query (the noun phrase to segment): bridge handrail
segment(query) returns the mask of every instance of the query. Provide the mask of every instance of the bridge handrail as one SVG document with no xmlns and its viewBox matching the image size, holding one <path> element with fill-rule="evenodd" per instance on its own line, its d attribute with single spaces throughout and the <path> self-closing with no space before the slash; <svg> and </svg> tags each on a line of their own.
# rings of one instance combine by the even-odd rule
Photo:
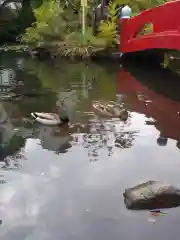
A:
<svg viewBox="0 0 180 240">
<path fill-rule="evenodd" d="M 170 31 L 179 31 L 180 33 L 180 21 L 178 21 L 179 17 L 180 7 L 180 0 L 176 0 L 178 1 L 174 1 L 168 2 L 164 4 L 151 9 L 146 10 L 131 18 L 126 21 L 123 25 L 120 34 L 121 44 L 125 44 L 131 39 L 136 37 L 136 35 L 146 23 L 152 23 L 153 25 L 153 33 L 157 32 L 157 33 L 161 32 Z"/>
</svg>

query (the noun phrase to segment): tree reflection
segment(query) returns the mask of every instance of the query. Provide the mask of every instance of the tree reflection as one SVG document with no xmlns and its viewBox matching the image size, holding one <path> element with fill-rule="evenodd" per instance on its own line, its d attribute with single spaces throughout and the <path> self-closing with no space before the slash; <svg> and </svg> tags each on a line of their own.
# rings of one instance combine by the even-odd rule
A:
<svg viewBox="0 0 180 240">
<path fill-rule="evenodd" d="M 114 121 L 99 120 L 96 119 L 92 121 L 89 120 L 89 122 L 86 126 L 84 133 L 76 133 L 72 135 L 74 144 L 81 144 L 82 146 L 88 150 L 88 157 L 90 158 L 90 162 L 95 162 L 99 160 L 102 150 L 105 149 L 107 150 L 107 156 L 111 156 L 114 152 L 114 148 L 117 147 L 121 149 L 124 149 L 129 148 L 133 146 L 133 140 L 134 142 L 136 132 L 134 131 L 124 131 L 123 129 L 128 124 L 122 121 L 118 121 L 121 125 L 121 126 L 120 130 L 116 130 Z"/>
<path fill-rule="evenodd" d="M 168 138 L 160 134 L 160 135 L 157 139 L 157 144 L 160 146 L 166 146 L 168 141 Z"/>
<path fill-rule="evenodd" d="M 16 119 L 12 112 L 13 105 L 8 105 L 8 109 L 7 107 L 6 109 L 7 105 L 1 104 L 0 107 L 0 159 L 2 168 L 7 169 L 18 169 L 21 167 L 19 161 L 20 159 L 24 159 L 24 155 L 22 151 L 25 145 L 25 141 L 24 132 L 22 131 L 16 130 L 14 124 L 12 124 L 13 120 Z"/>
<path fill-rule="evenodd" d="M 23 151 L 22 153 L 21 150 L 25 145 L 25 139 L 21 136 L 19 136 L 15 134 L 10 138 L 8 142 L 4 143 L 3 142 L 2 135 L 0 131 L 1 142 L 0 151 L 0 158 L 4 163 L 2 167 L 2 168 L 10 170 L 11 169 L 19 169 L 21 166 L 19 162 L 20 159 L 24 159 Z"/>
<path fill-rule="evenodd" d="M 180 148 L 180 141 L 177 141 L 176 146 L 179 150 Z"/>
<path fill-rule="evenodd" d="M 60 63 L 58 62 L 49 62 L 51 61 L 41 62 L 34 59 L 27 59 L 24 63 L 24 69 L 30 74 L 36 75 L 36 77 L 40 80 L 41 84 L 44 88 L 51 88 L 54 92 L 60 91 L 58 92 L 69 90 L 76 90 L 76 92 L 78 99 L 85 99 L 89 97 L 89 93 L 92 89 L 93 86 L 100 86 L 99 98 L 110 100 L 109 99 L 114 97 L 116 90 L 116 86 L 113 81 L 108 80 L 114 77 L 115 80 L 116 74 L 115 76 L 114 66 L 108 66 L 108 67 L 99 65 L 92 63 L 87 64 L 82 62 L 83 63 L 76 62 L 68 63 L 64 61 Z"/>
<path fill-rule="evenodd" d="M 135 139 L 135 133 L 137 132 L 121 132 L 123 133 L 119 133 L 119 134 L 115 141 L 115 146 L 123 149 L 132 147 L 133 146 L 133 142 Z"/>
</svg>

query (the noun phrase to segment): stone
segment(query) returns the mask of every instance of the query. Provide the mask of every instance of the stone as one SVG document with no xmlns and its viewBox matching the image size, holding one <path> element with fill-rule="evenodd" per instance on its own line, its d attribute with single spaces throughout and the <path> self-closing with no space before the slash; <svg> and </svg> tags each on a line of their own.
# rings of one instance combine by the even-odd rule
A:
<svg viewBox="0 0 180 240">
<path fill-rule="evenodd" d="M 125 204 L 128 209 L 136 210 L 140 210 L 149 209 L 171 208 L 180 206 L 180 189 L 177 188 L 169 184 L 162 183 L 162 182 L 153 181 L 150 181 L 143 183 L 131 188 L 125 189 L 125 192 L 123 193 L 124 199 Z"/>
</svg>

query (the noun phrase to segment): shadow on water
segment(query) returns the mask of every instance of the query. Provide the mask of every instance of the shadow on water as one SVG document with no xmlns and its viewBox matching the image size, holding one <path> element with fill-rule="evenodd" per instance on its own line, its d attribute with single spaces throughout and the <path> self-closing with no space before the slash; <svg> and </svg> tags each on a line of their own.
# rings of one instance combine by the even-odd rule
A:
<svg viewBox="0 0 180 240">
<path fill-rule="evenodd" d="M 0 98 L 14 90 L 18 93 L 37 92 L 36 96 L 29 97 L 25 95 L 8 101 L 0 100 L 0 159 L 1 163 L 0 176 L 7 183 L 0 185 L 0 218 L 2 222 L 0 233 L 1 238 L 7 240 L 19 240 L 30 239 L 47 240 L 52 239 L 57 240 L 84 239 L 88 240 L 123 239 L 169 239 L 170 234 L 176 240 L 180 232 L 178 223 L 180 218 L 180 209 L 169 209 L 168 216 L 158 220 L 158 224 L 152 226 L 147 220 L 149 216 L 146 211 L 136 212 L 127 211 L 124 205 L 122 194 L 125 188 L 133 186 L 143 181 L 154 180 L 166 181 L 180 188 L 179 180 L 180 154 L 179 150 L 180 134 L 180 104 L 178 90 L 179 78 L 164 71 L 134 67 L 129 65 L 122 68 L 118 66 L 104 65 L 98 65 L 90 63 L 64 62 L 40 62 L 20 53 L 1 53 L 1 73 Z M 70 119 L 70 125 L 62 128 L 43 126 L 31 120 L 30 113 L 35 111 L 46 112 L 56 112 L 63 102 Z M 122 120 L 118 118 L 110 119 L 95 114 L 92 104 L 99 101 L 114 102 L 129 111 L 127 119 Z"/>
<path fill-rule="evenodd" d="M 123 67 L 127 67 L 127 71 L 128 71 L 140 82 L 147 87 L 148 87 L 157 93 L 162 94 L 171 99 L 175 100 L 180 101 L 180 97 L 179 92 L 180 86 L 179 75 L 176 74 L 175 69 L 174 72 L 173 72 L 167 69 L 160 69 L 160 67 L 156 65 L 152 67 L 151 65 L 144 65 L 142 70 L 142 66 L 137 63 L 136 65 L 128 63 Z"/>
</svg>

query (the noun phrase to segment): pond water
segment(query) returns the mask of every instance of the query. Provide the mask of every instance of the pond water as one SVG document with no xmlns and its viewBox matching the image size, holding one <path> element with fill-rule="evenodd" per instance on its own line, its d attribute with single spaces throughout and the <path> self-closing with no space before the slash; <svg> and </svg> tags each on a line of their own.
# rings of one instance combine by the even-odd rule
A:
<svg viewBox="0 0 180 240">
<path fill-rule="evenodd" d="M 145 181 L 158 180 L 167 182 L 180 188 L 180 78 L 164 70 L 134 66 L 104 65 L 61 62 L 57 64 L 48 61 L 42 62 L 30 58 L 23 53 L 3 52 L 0 56 L 1 81 L 0 86 L 0 98 L 4 96 L 17 82 L 24 83 L 15 89 L 17 93 L 38 92 L 38 97 L 23 97 L 9 101 L 0 100 L 0 137 L 1 141 L 0 150 L 0 239 L 7 240 L 99 240 L 111 239 L 115 240 L 168 239 L 179 240 L 179 234 L 180 208 L 167 209 L 167 216 L 157 218 L 154 224 L 148 221 L 149 217 L 149 211 L 132 211 L 126 209 L 122 195 L 125 189 Z M 41 125 L 31 121 L 30 113 L 34 111 L 53 112 L 63 100 L 69 114 L 71 124 L 69 128 L 60 129 Z M 101 118 L 93 112 L 92 103 L 99 100 L 123 102 L 130 114 L 125 122 L 118 119 L 110 120 Z"/>
</svg>

